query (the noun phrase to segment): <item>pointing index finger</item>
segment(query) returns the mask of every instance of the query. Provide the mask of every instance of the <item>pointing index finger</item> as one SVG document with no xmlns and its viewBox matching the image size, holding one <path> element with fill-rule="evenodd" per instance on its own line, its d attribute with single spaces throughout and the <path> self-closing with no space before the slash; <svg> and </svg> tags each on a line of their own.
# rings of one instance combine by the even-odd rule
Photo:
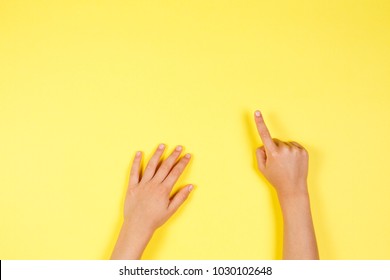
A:
<svg viewBox="0 0 390 280">
<path fill-rule="evenodd" d="M 264 145 L 265 149 L 269 151 L 273 151 L 274 150 L 276 145 L 275 144 L 264 121 L 263 117 L 260 111 L 256 109 L 255 114 L 255 120 L 258 132 L 261 139 Z"/>
</svg>

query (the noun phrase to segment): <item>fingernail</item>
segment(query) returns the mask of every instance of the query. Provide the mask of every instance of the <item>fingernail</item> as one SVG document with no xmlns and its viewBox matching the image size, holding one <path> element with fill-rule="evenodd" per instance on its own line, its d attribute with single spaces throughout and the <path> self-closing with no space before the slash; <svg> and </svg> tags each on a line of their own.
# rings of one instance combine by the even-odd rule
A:
<svg viewBox="0 0 390 280">
<path fill-rule="evenodd" d="M 136 157 L 139 157 L 141 155 L 141 151 L 137 151 L 136 153 Z"/>
<path fill-rule="evenodd" d="M 189 185 L 188 187 L 188 191 L 191 192 L 193 189 L 194 188 L 193 185 Z"/>
<path fill-rule="evenodd" d="M 165 145 L 164 144 L 160 144 L 158 148 L 160 149 L 164 149 L 165 147 Z"/>
<path fill-rule="evenodd" d="M 255 111 L 255 116 L 258 117 L 262 116 L 261 115 L 261 112 L 258 110 Z"/>
<path fill-rule="evenodd" d="M 180 146 L 177 146 L 175 150 L 178 151 L 182 151 L 183 147 L 179 145 Z"/>
<path fill-rule="evenodd" d="M 185 158 L 189 159 L 190 157 L 191 159 L 191 153 L 190 155 L 189 153 L 185 155 Z"/>
</svg>

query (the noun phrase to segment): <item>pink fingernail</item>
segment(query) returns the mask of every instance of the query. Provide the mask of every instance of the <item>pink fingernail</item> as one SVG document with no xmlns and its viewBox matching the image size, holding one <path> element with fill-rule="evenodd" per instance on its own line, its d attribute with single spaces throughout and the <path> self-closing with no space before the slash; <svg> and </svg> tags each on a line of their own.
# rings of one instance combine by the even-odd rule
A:
<svg viewBox="0 0 390 280">
<path fill-rule="evenodd" d="M 137 151 L 136 153 L 136 157 L 139 157 L 141 155 L 141 151 Z"/>
<path fill-rule="evenodd" d="M 194 188 L 193 185 L 189 185 L 188 187 L 188 191 L 191 192 L 193 189 Z"/>
<path fill-rule="evenodd" d="M 258 110 L 255 111 L 255 116 L 258 117 L 262 116 L 261 115 L 261 112 Z"/>
<path fill-rule="evenodd" d="M 191 153 L 190 155 L 189 153 L 185 155 L 185 158 L 189 159 L 190 157 L 191 159 Z"/>
<path fill-rule="evenodd" d="M 179 145 L 180 146 L 177 146 L 175 150 L 178 151 L 182 151 L 183 147 Z"/>
<path fill-rule="evenodd" d="M 165 147 L 165 145 L 164 144 L 160 144 L 158 148 L 160 149 L 164 149 Z"/>
</svg>

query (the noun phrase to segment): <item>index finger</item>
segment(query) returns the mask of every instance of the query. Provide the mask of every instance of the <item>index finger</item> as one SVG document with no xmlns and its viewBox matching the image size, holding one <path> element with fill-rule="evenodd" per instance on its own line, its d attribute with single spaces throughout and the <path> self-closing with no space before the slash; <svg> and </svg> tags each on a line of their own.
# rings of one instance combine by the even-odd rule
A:
<svg viewBox="0 0 390 280">
<path fill-rule="evenodd" d="M 256 109 L 255 114 L 255 121 L 259 135 L 264 145 L 265 149 L 269 151 L 273 151 L 274 150 L 276 146 L 273 140 L 265 123 L 262 115 L 260 111 Z"/>
</svg>

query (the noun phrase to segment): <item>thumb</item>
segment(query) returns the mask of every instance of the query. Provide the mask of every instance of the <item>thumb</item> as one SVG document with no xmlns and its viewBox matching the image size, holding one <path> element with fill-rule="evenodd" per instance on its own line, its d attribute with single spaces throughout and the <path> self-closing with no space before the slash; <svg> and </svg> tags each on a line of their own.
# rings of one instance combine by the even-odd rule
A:
<svg viewBox="0 0 390 280">
<path fill-rule="evenodd" d="M 188 197 L 190 193 L 193 189 L 193 185 L 187 185 L 178 191 L 171 199 L 168 209 L 171 215 L 175 213 L 178 209 L 184 202 Z"/>
<path fill-rule="evenodd" d="M 266 154 L 264 146 L 261 147 L 256 149 L 256 154 L 257 162 L 259 170 L 263 173 L 265 169 L 266 165 Z"/>
</svg>

